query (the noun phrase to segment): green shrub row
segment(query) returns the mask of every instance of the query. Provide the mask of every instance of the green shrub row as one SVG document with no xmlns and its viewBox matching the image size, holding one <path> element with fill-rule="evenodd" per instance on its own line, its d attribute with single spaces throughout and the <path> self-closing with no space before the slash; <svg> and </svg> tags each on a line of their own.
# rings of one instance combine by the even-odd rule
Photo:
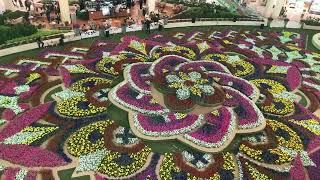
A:
<svg viewBox="0 0 320 180">
<path fill-rule="evenodd" d="M 244 16 L 239 16 L 238 14 L 230 12 L 226 9 L 222 10 L 221 7 L 219 9 L 213 10 L 215 9 L 211 6 L 194 6 L 181 13 L 176 16 L 174 16 L 174 19 L 187 19 L 191 17 L 198 18 L 227 18 L 242 17 L 246 17 Z"/>
<path fill-rule="evenodd" d="M 213 8 L 216 9 L 218 11 L 228 11 L 227 8 L 223 7 L 219 5 L 212 4 L 203 2 L 196 2 L 196 3 L 189 1 L 191 2 L 189 2 L 182 0 L 165 0 L 161 1 L 164 2 L 172 4 L 181 4 L 185 6 L 192 7 L 203 7 L 212 8 L 211 11 Z"/>
<path fill-rule="evenodd" d="M 55 0 L 41 0 L 43 4 L 49 4 L 54 3 L 57 1 Z M 78 4 L 79 2 L 79 0 L 68 0 L 69 4 L 69 5 Z"/>
<path fill-rule="evenodd" d="M 7 41 L 6 44 L 15 43 L 20 43 L 20 42 L 24 43 L 28 43 L 35 42 L 38 37 L 40 37 L 44 40 L 48 39 L 49 38 L 54 38 L 57 36 L 55 35 L 60 35 L 61 33 L 65 33 L 70 31 L 68 30 L 53 30 L 39 29 L 38 32 L 29 36 L 25 36 L 13 39 Z"/>
<path fill-rule="evenodd" d="M 50 39 L 59 38 L 62 33 L 66 33 L 71 31 L 67 30 L 53 30 L 40 29 L 38 32 L 29 36 L 25 36 L 9 40 L 4 43 L 6 44 L 0 44 L 0 49 L 8 48 L 25 44 L 35 42 L 38 37 L 41 37 L 42 40 L 46 40 Z"/>
<path fill-rule="evenodd" d="M 76 15 L 77 17 L 78 18 L 82 20 L 89 20 L 89 12 L 84 10 L 80 10 L 82 11 L 77 11 Z"/>
<path fill-rule="evenodd" d="M 2 25 L 6 24 L 6 21 L 9 20 L 16 19 L 20 17 L 23 17 L 25 14 L 25 12 L 21 11 L 12 11 L 8 10 L 6 11 L 1 15 L 0 16 L 0 25 Z"/>
<path fill-rule="evenodd" d="M 310 17 L 309 17 L 304 20 L 302 21 L 307 25 L 316 26 L 320 26 L 320 18 Z"/>
<path fill-rule="evenodd" d="M 35 26 L 28 24 L 17 24 L 15 25 L 0 25 L 0 44 L 4 44 L 6 41 L 17 38 L 25 36 L 28 36 L 33 34 L 37 32 L 37 28 Z"/>
<path fill-rule="evenodd" d="M 218 5 L 202 2 L 194 2 L 190 1 L 188 2 L 180 0 L 165 0 L 162 2 L 165 2 L 173 4 L 183 4 L 183 5 L 188 7 L 188 9 L 177 15 L 172 18 L 175 19 L 190 19 L 191 17 L 198 18 L 230 18 L 239 17 L 246 18 L 246 16 L 242 16 L 235 12 L 231 12 L 228 8 Z"/>
</svg>

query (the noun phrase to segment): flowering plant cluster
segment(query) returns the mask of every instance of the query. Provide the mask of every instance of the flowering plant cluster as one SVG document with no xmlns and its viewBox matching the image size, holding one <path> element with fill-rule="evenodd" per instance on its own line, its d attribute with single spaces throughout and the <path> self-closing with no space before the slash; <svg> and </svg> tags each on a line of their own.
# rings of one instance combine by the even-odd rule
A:
<svg viewBox="0 0 320 180">
<path fill-rule="evenodd" d="M 118 85 L 109 93 L 109 97 L 113 103 L 125 109 L 133 112 L 129 118 L 131 128 L 136 135 L 145 139 L 153 140 L 168 139 L 177 139 L 199 149 L 211 152 L 220 151 L 230 143 L 235 135 L 236 131 L 240 132 L 260 130 L 265 127 L 264 117 L 253 101 L 244 96 L 258 96 L 256 87 L 243 79 L 236 78 L 224 71 L 225 67 L 221 63 L 203 61 L 199 61 L 195 63 L 187 59 L 176 56 L 166 56 L 150 64 L 141 63 L 128 66 L 126 70 L 130 75 L 126 77 L 126 81 Z M 182 119 L 175 115 L 175 111 L 187 112 L 185 109 L 177 109 L 186 106 L 185 101 L 191 99 L 190 107 L 186 110 L 193 112 L 187 114 Z M 242 92 L 224 85 L 238 81 L 248 88 L 241 90 Z M 200 106 L 192 110 L 189 110 L 195 106 L 190 95 L 192 94 L 202 101 L 205 106 Z M 221 129 L 216 128 L 214 132 L 211 126 L 219 121 Z M 230 107 L 236 107 L 242 109 L 239 111 L 230 109 Z M 149 76 L 150 83 L 146 82 L 145 76 Z M 227 83 L 217 79 L 227 79 Z M 169 71 L 176 68 L 177 73 Z M 184 68 L 190 70 L 188 73 L 184 72 Z M 147 71 L 140 71 L 144 68 L 149 70 Z M 239 120 L 237 126 L 235 119 Z M 210 72 L 205 69 L 210 67 Z M 159 102 L 164 98 L 164 103 Z M 143 74 L 141 73 L 149 72 L 149 74 Z M 242 116 L 244 112 L 247 116 Z M 140 89 L 145 91 L 139 92 Z M 151 99 L 157 100 L 152 102 Z"/>
<path fill-rule="evenodd" d="M 300 179 L 317 179 L 320 169 L 319 151 L 320 121 L 316 115 L 320 104 L 319 66 L 320 54 L 304 49 L 305 38 L 303 34 L 291 32 L 254 31 L 225 29 L 221 31 L 196 31 L 155 34 L 143 39 L 133 36 L 125 36 L 118 42 L 106 40 L 97 40 L 90 46 L 71 45 L 64 50 L 45 50 L 36 57 L 17 57 L 12 63 L 0 66 L 0 172 L 0 178 L 13 179 L 53 179 L 60 175 L 62 171 L 69 172 L 73 168 L 72 178 L 85 175 L 97 179 L 288 179 L 288 177 Z"/>
<path fill-rule="evenodd" d="M 41 58 L 56 59 L 63 58 L 63 62 L 67 61 L 68 60 L 82 60 L 84 55 L 81 53 L 74 52 L 70 52 L 55 50 L 51 50 L 47 49 L 43 51 L 39 54 L 40 59 Z"/>
</svg>

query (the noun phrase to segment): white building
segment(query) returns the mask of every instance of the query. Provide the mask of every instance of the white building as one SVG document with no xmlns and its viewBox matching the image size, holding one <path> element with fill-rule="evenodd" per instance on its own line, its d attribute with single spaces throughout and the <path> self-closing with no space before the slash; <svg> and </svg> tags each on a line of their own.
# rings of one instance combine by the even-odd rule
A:
<svg viewBox="0 0 320 180">
<path fill-rule="evenodd" d="M 21 0 L 21 2 L 23 6 L 21 8 L 19 1 L 20 0 L 0 0 L 0 12 L 3 12 L 7 10 L 13 10 L 11 11 L 21 10 L 25 10 L 24 4 L 25 0 Z M 16 2 L 18 3 L 15 3 Z"/>
<path fill-rule="evenodd" d="M 4 0 L 0 0 L 0 14 L 2 14 L 5 10 L 5 5 L 3 1 Z"/>
</svg>

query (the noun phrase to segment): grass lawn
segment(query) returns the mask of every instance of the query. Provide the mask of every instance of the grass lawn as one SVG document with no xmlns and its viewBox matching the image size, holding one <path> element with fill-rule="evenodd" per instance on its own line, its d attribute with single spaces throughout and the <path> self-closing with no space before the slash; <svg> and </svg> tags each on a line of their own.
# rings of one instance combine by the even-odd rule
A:
<svg viewBox="0 0 320 180">
<path fill-rule="evenodd" d="M 58 88 L 53 89 L 45 96 L 44 101 L 45 102 L 54 101 L 54 98 L 53 100 L 52 95 L 61 91 L 62 91 L 64 90 L 60 87 L 56 87 Z"/>
<path fill-rule="evenodd" d="M 73 172 L 74 174 L 75 168 L 70 168 L 72 169 L 68 169 L 60 171 L 58 173 L 59 178 L 65 180 L 90 180 L 90 176 L 84 176 L 76 177 L 72 177 Z"/>
</svg>

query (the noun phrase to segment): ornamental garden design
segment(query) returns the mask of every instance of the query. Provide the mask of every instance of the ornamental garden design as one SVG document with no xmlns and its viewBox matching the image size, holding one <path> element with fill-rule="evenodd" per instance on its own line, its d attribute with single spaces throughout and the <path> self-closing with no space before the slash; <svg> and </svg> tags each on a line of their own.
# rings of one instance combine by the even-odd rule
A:
<svg viewBox="0 0 320 180">
<path fill-rule="evenodd" d="M 105 40 L 97 40 L 90 46 L 71 46 L 62 51 L 47 49 L 39 53 L 37 57 L 17 57 L 13 63 L 0 66 L 0 116 L 0 179 L 70 179 L 74 178 L 87 179 L 182 179 L 317 179 L 320 173 L 320 134 L 319 105 L 320 91 L 319 66 L 320 54 L 305 49 L 305 35 L 286 31 L 277 32 L 232 30 L 206 32 L 199 31 L 162 34 L 153 34 L 143 39 L 133 36 L 124 36 L 120 42 Z"/>
</svg>

